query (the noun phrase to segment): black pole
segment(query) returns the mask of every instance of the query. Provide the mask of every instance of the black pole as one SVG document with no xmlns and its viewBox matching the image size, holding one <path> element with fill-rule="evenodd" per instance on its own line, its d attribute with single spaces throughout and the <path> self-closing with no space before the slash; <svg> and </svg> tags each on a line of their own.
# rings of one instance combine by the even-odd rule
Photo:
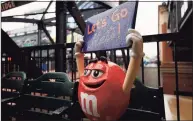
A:
<svg viewBox="0 0 193 121">
<path fill-rule="evenodd" d="M 179 87 L 178 74 L 178 68 L 177 59 L 176 55 L 177 57 L 176 53 L 177 55 L 176 50 L 177 52 L 176 46 L 176 42 L 174 42 L 174 52 L 175 66 L 175 71 L 176 85 L 176 94 L 177 108 L 177 120 L 180 121 L 180 111 L 179 107 L 180 109 L 179 104 Z"/>
<path fill-rule="evenodd" d="M 177 111 L 177 120 L 180 121 L 180 113 L 179 98 L 179 88 L 178 73 L 178 67 L 177 58 L 177 54 L 176 41 L 174 43 L 174 54 L 175 66 L 175 70 L 176 84 L 176 97 Z M 179 5 L 178 2 L 174 2 L 176 3 L 176 12 L 175 10 L 176 14 L 175 12 L 176 20 L 176 29 L 178 33 L 179 31 L 178 23 L 179 21 L 178 20 L 179 16 L 178 18 L 179 12 L 178 13 L 179 10 L 177 9 L 181 9 L 177 6 Z"/>
<path fill-rule="evenodd" d="M 89 53 L 91 54 L 91 59 L 93 59 L 93 53 Z"/>
<path fill-rule="evenodd" d="M 40 49 L 40 68 L 42 72 L 42 51 L 44 51 Z"/>
<path fill-rule="evenodd" d="M 158 72 L 158 88 L 159 88 L 161 84 L 160 79 L 160 55 L 159 46 L 159 42 L 157 42 L 157 64 L 158 68 L 157 66 Z"/>
<path fill-rule="evenodd" d="M 66 13 L 65 15 L 66 11 L 66 6 L 65 8 L 66 1 L 57 1 L 56 4 L 56 44 L 62 44 L 66 43 Z M 62 49 L 64 48 L 56 48 L 55 51 L 55 71 L 58 72 L 66 72 L 66 48 Z"/>
<path fill-rule="evenodd" d="M 42 25 L 38 24 L 38 46 L 42 45 L 41 44 L 41 26 Z"/>
<path fill-rule="evenodd" d="M 127 57 L 128 61 L 127 62 L 127 66 L 125 68 L 127 71 L 128 67 L 128 66 L 130 62 L 130 57 L 129 50 L 131 49 L 127 48 L 126 51 L 127 49 Z"/>
<path fill-rule="evenodd" d="M 49 49 L 47 49 L 47 71 L 48 73 L 50 69 L 49 66 L 50 62 L 49 53 Z"/>
<path fill-rule="evenodd" d="M 37 51 L 33 50 L 33 55 L 34 59 L 32 60 L 36 60 L 36 57 L 35 52 Z"/>
<path fill-rule="evenodd" d="M 125 68 L 127 71 L 128 63 L 127 57 L 125 53 L 125 49 L 121 49 L 123 61 Z"/>
<path fill-rule="evenodd" d="M 71 61 L 72 66 L 71 69 L 71 75 L 72 73 L 71 77 L 72 75 L 72 80 L 71 80 L 73 83 L 74 77 L 73 79 L 74 74 L 73 76 L 74 72 L 74 60 L 73 55 L 74 51 L 73 53 L 74 48 L 71 48 L 71 59 L 72 63 Z M 69 64 L 70 64 L 70 63 L 69 62 Z"/>
<path fill-rule="evenodd" d="M 142 58 L 141 66 L 142 72 L 142 83 L 145 84 L 144 73 L 144 58 Z"/>
<path fill-rule="evenodd" d="M 100 51 L 96 52 L 96 57 L 99 58 L 102 56 L 107 57 L 106 52 L 107 51 Z"/>
<path fill-rule="evenodd" d="M 72 35 L 71 41 L 73 44 L 74 40 L 74 30 L 75 32 L 74 28 L 71 32 L 71 37 Z"/>
<path fill-rule="evenodd" d="M 116 63 L 117 63 L 117 59 L 116 61 L 117 57 L 116 54 L 116 50 L 113 50 L 113 52 L 114 60 L 112 60 Z"/>
<path fill-rule="evenodd" d="M 41 31 L 42 27 L 41 29 L 41 23 L 39 23 L 38 26 L 38 46 L 42 45 L 41 44 Z M 40 55 L 41 57 L 40 51 L 38 51 L 38 63 L 39 67 L 41 67 L 40 63 L 41 64 L 40 60 L 41 61 Z"/>
</svg>

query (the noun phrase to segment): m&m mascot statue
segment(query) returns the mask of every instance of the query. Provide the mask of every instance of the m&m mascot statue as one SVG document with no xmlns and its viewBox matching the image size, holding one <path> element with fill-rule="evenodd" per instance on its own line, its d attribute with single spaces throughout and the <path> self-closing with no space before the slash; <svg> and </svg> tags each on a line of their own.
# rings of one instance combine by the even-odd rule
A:
<svg viewBox="0 0 193 121">
<path fill-rule="evenodd" d="M 138 71 L 140 67 L 141 60 L 144 55 L 143 50 L 143 41 L 142 37 L 139 32 L 133 29 L 129 29 L 126 35 L 126 43 L 128 47 L 131 46 L 130 53 L 130 62 L 128 68 L 126 72 L 122 71 L 124 70 L 116 64 L 107 60 L 107 59 L 102 57 L 92 61 L 84 68 L 84 53 L 81 52 L 83 41 L 78 41 L 75 45 L 75 53 L 77 66 L 80 77 L 78 91 L 78 99 L 82 110 L 89 119 L 93 121 L 114 121 L 119 119 L 123 114 L 127 108 L 129 104 L 130 98 L 130 92 L 131 90 Z"/>
</svg>

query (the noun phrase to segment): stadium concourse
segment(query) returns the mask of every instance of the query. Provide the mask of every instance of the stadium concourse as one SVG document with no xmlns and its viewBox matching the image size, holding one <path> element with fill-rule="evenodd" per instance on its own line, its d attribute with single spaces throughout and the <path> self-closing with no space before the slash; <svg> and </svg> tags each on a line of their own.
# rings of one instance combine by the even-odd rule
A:
<svg viewBox="0 0 193 121">
<path fill-rule="evenodd" d="M 156 120 L 160 121 L 167 120 L 193 120 L 192 115 L 192 93 L 193 67 L 192 22 L 192 1 L 166 1 L 152 2 L 130 1 L 44 1 L 14 1 L 6 0 L 1 2 L 1 46 L 2 50 L 1 55 L 1 116 L 3 121 L 14 120 L 59 120 L 68 121 L 97 120 Z M 83 44 L 75 44 L 80 40 L 84 40 Z"/>
</svg>

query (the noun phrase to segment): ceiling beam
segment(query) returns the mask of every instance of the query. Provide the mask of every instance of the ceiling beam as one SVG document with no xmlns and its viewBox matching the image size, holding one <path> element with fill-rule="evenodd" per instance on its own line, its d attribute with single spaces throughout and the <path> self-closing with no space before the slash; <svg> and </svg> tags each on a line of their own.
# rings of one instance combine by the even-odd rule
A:
<svg viewBox="0 0 193 121">
<path fill-rule="evenodd" d="M 40 21 L 36 19 L 19 18 L 6 17 L 2 17 L 1 20 L 3 22 L 17 22 L 30 23 L 37 23 Z"/>
</svg>

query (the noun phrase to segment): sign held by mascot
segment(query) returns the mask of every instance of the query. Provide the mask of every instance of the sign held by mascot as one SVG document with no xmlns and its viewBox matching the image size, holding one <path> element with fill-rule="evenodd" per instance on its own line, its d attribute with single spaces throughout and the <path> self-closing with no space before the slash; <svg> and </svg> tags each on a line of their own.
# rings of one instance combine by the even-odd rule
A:
<svg viewBox="0 0 193 121">
<path fill-rule="evenodd" d="M 125 42 L 125 37 L 127 33 L 126 33 L 129 28 L 134 28 L 135 24 L 136 15 L 137 11 L 137 2 L 131 1 L 133 2 L 127 2 L 117 7 L 111 9 L 99 14 L 89 18 L 86 23 L 86 26 L 84 38 L 84 42 L 83 52 L 90 52 L 104 50 L 108 50 L 122 48 L 128 47 L 127 46 Z"/>
</svg>

